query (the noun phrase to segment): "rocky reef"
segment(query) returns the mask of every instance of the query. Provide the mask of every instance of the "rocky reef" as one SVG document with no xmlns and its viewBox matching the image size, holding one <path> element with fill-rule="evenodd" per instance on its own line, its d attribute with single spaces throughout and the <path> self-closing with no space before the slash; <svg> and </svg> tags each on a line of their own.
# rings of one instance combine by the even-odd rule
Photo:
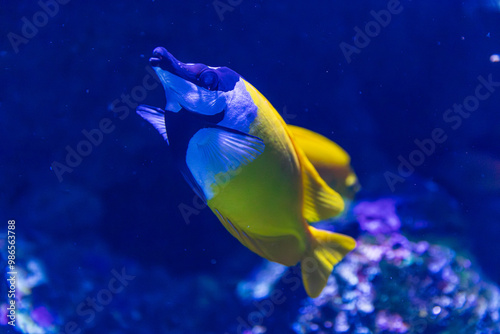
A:
<svg viewBox="0 0 500 334">
<path fill-rule="evenodd" d="M 412 242 L 400 233 L 393 233 L 389 235 L 363 235 L 358 240 L 358 247 L 342 263 L 337 266 L 323 294 L 315 300 L 307 300 L 302 308 L 294 327 L 297 333 L 354 333 L 358 334 L 379 333 L 496 333 L 500 331 L 499 317 L 500 303 L 500 290 L 494 285 L 483 281 L 469 260 L 447 247 L 430 244 L 426 241 Z"/>
<path fill-rule="evenodd" d="M 437 222 L 420 221 L 421 229 L 404 225 L 397 213 L 402 210 L 408 215 L 408 206 L 414 206 L 414 202 L 407 199 L 386 198 L 373 201 L 363 201 L 356 204 L 348 217 L 344 218 L 343 226 L 356 225 L 358 229 L 357 248 L 336 266 L 325 289 L 318 299 L 303 298 L 296 310 L 279 310 L 278 302 L 273 304 L 273 310 L 277 317 L 285 317 L 284 312 L 295 312 L 296 318 L 292 328 L 295 333 L 344 333 L 361 334 L 384 333 L 441 333 L 500 333 L 500 289 L 483 278 L 480 270 L 469 258 L 466 252 L 461 253 L 447 246 L 432 242 L 418 240 L 413 232 L 403 233 L 402 229 L 422 233 L 430 224 L 436 228 Z M 284 284 L 297 269 L 293 268 L 281 274 L 282 269 L 278 266 L 274 268 L 266 263 L 257 274 L 260 280 L 252 287 L 251 282 L 242 282 L 240 292 L 242 298 L 260 300 L 255 305 L 266 305 L 265 301 L 272 301 L 272 295 L 290 290 L 290 285 Z M 277 332 L 278 326 L 270 321 L 268 325 L 256 324 L 248 333 Z M 259 307 L 263 315 L 266 308 Z"/>
<path fill-rule="evenodd" d="M 322 228 L 336 227 L 357 236 L 358 247 L 336 266 L 322 294 L 316 299 L 309 299 L 303 290 L 298 266 L 290 268 L 266 261 L 256 267 L 247 279 L 228 268 L 208 274 L 177 276 L 161 266 L 145 266 L 112 252 L 98 239 L 78 245 L 62 242 L 54 249 L 49 241 L 33 243 L 19 239 L 18 276 L 16 295 L 17 327 L 8 326 L 8 304 L 0 303 L 0 330 L 9 333 L 114 333 L 222 333 L 226 334 L 299 333 L 330 333 L 369 334 L 381 333 L 438 334 L 500 333 L 500 289 L 487 280 L 473 260 L 457 243 L 446 245 L 429 235 L 429 230 L 440 231 L 438 222 L 424 219 L 410 220 L 431 205 L 409 199 L 386 198 L 355 203 L 343 218 L 327 223 Z M 7 255 L 4 237 L 0 242 L 1 260 L 5 268 Z M 7 296 L 8 282 L 4 279 L 0 285 L 0 293 Z M 440 211 L 449 210 L 442 204 Z M 452 231 L 451 225 L 447 222 L 447 229 Z M 434 195 L 432 204 L 438 200 Z M 242 254 L 233 254 L 234 259 Z"/>
</svg>

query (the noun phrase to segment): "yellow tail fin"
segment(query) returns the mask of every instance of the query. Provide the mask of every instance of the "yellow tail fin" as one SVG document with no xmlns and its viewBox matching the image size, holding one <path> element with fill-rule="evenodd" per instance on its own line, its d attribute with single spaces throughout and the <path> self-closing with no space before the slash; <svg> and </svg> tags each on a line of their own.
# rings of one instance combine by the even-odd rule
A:
<svg viewBox="0 0 500 334">
<path fill-rule="evenodd" d="M 311 248 L 306 254 L 304 258 L 301 262 L 301 268 L 304 286 L 307 293 L 310 297 L 314 298 L 318 297 L 321 292 L 326 285 L 333 268 L 338 262 L 342 260 L 344 256 L 355 248 L 356 244 L 355 240 L 348 236 L 324 230 L 316 229 L 310 225 L 309 228 L 313 238 L 313 242 Z"/>
</svg>

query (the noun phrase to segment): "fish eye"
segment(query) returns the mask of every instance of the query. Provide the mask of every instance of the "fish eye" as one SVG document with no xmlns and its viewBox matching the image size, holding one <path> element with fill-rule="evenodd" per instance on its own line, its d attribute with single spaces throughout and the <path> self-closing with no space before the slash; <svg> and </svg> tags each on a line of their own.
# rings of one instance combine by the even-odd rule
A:
<svg viewBox="0 0 500 334">
<path fill-rule="evenodd" d="M 201 73 L 199 79 L 202 86 L 210 90 L 214 90 L 217 88 L 218 80 L 218 74 L 213 71 L 208 70 Z"/>
</svg>

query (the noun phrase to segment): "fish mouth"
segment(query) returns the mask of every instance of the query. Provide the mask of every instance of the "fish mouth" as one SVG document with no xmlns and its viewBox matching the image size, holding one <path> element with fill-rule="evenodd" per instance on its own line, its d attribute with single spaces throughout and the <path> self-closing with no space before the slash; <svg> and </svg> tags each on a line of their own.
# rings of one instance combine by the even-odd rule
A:
<svg viewBox="0 0 500 334">
<path fill-rule="evenodd" d="M 164 58 L 164 55 L 169 53 L 168 52 L 165 48 L 161 47 L 158 47 L 153 50 L 153 55 L 149 60 L 150 65 L 153 67 L 161 67 L 161 64 Z"/>
<path fill-rule="evenodd" d="M 160 61 L 161 63 L 161 55 L 157 54 L 159 55 L 154 54 L 149 60 L 150 65 L 153 67 L 159 67 Z"/>
<path fill-rule="evenodd" d="M 162 83 L 167 94 L 167 110 L 174 112 L 178 111 L 177 108 L 185 109 L 183 95 L 179 89 L 183 89 L 180 87 L 186 87 L 184 80 L 189 81 L 186 74 L 186 65 L 178 60 L 163 47 L 158 47 L 153 50 L 153 54 L 149 61 L 150 66 L 154 68 Z"/>
</svg>

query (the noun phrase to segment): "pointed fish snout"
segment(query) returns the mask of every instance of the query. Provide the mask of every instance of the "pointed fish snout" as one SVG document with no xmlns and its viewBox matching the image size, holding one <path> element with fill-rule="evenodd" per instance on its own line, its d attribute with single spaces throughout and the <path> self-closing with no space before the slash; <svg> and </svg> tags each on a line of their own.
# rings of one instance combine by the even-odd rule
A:
<svg viewBox="0 0 500 334">
<path fill-rule="evenodd" d="M 178 60 L 170 53 L 163 47 L 156 47 L 153 52 L 153 56 L 149 60 L 150 65 L 156 69 L 154 70 L 162 70 L 167 72 L 187 81 L 193 82 L 198 85 L 200 84 L 197 78 L 200 73 L 208 67 L 203 64 L 186 64 Z"/>
<path fill-rule="evenodd" d="M 163 47 L 156 47 L 153 51 L 153 55 L 157 55 L 165 57 L 166 56 L 169 54 L 167 50 Z"/>
<path fill-rule="evenodd" d="M 177 76 L 186 80 L 189 80 L 195 77 L 199 73 L 202 68 L 207 67 L 201 64 L 186 64 L 178 60 L 170 53 L 163 47 L 156 47 L 153 52 L 153 56 L 149 60 L 150 66 L 161 69 Z"/>
<path fill-rule="evenodd" d="M 158 47 L 153 50 L 153 55 L 149 60 L 151 66 L 156 67 L 167 67 L 173 63 L 171 62 L 178 61 L 163 47 Z"/>
</svg>

